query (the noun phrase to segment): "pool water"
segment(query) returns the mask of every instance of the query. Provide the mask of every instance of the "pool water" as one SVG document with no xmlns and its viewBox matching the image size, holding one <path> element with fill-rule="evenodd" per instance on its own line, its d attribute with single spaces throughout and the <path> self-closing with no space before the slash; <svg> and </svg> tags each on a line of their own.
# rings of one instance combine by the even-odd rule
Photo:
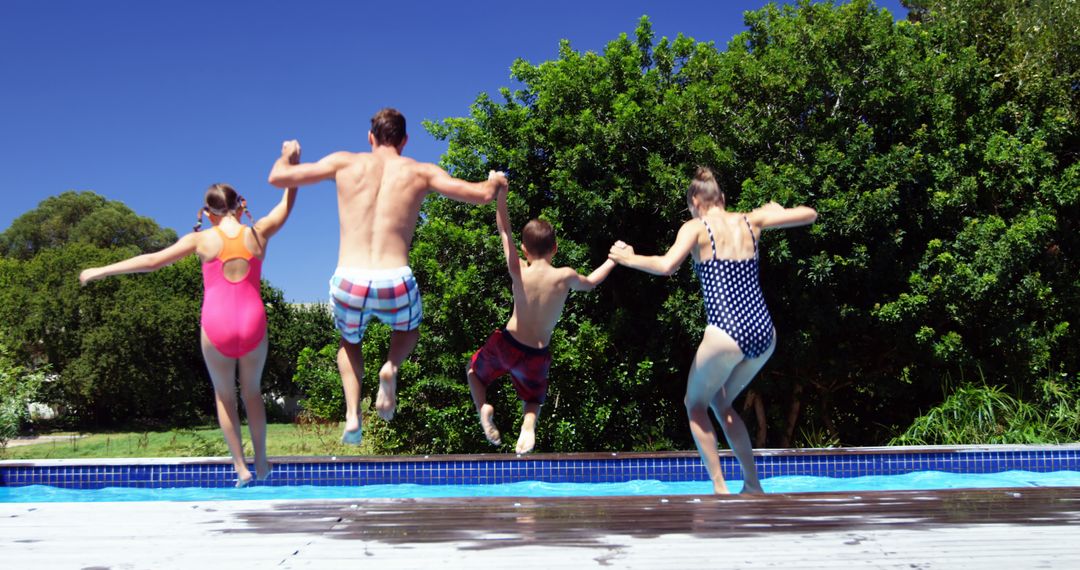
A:
<svg viewBox="0 0 1080 570">
<path fill-rule="evenodd" d="M 276 500 L 402 498 L 483 497 L 539 497 L 677 495 L 712 494 L 711 484 L 706 481 L 680 482 L 663 482 L 652 480 L 638 480 L 620 483 L 549 483 L 532 481 L 490 485 L 421 485 L 411 484 L 348 486 L 275 486 L 254 484 L 243 489 L 190 487 L 153 489 L 115 487 L 91 490 L 66 489 L 41 485 L 14 487 L 0 487 L 0 502 L 88 502 Z M 1028 487 L 1080 487 L 1080 471 L 1031 472 L 1027 471 L 1007 471 L 998 473 L 962 474 L 933 471 L 922 471 L 898 475 L 886 475 L 839 478 L 803 476 L 780 476 L 761 480 L 766 493 L 787 493 Z M 742 480 L 728 481 L 731 492 L 741 491 Z"/>
</svg>

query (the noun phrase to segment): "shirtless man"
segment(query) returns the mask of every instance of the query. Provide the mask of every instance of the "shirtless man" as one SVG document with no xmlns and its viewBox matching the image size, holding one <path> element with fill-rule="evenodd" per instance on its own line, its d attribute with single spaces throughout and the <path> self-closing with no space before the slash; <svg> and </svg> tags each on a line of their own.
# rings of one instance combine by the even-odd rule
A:
<svg viewBox="0 0 1080 570">
<path fill-rule="evenodd" d="M 501 445 L 501 436 L 493 421 L 494 408 L 486 401 L 487 388 L 498 378 L 508 373 L 523 406 L 523 420 L 515 451 L 520 454 L 531 452 L 535 444 L 535 427 L 540 408 L 546 397 L 551 356 L 549 345 L 554 328 L 561 316 L 570 291 L 590 291 L 605 280 L 615 266 L 615 262 L 609 259 L 587 276 L 580 275 L 574 268 L 553 266 L 552 259 L 557 250 L 555 231 L 548 222 L 536 219 L 527 223 L 522 231 L 522 249 L 526 259 L 520 259 L 511 230 L 507 201 L 507 192 L 499 192 L 497 204 L 497 224 L 512 285 L 513 312 L 505 327 L 494 331 L 483 346 L 472 355 L 467 368 L 467 379 L 485 436 L 492 445 Z"/>
<path fill-rule="evenodd" d="M 314 163 L 289 163 L 292 156 L 299 158 L 300 146 L 296 140 L 283 142 L 281 157 L 275 162 L 269 176 L 270 184 L 282 188 L 308 185 L 330 179 L 336 180 L 340 233 L 338 266 L 330 282 L 330 295 L 341 340 L 337 358 L 346 404 L 346 424 L 342 442 L 359 445 L 361 438 L 359 403 L 363 367 L 361 343 L 367 325 L 373 316 L 392 327 L 388 358 L 380 370 L 376 410 L 385 421 L 392 419 L 396 406 L 396 380 L 399 368 L 416 345 L 422 313 L 419 290 L 407 261 L 422 202 L 429 193 L 436 192 L 451 199 L 474 204 L 489 203 L 507 183 L 504 174 L 492 171 L 486 181 L 477 183 L 455 179 L 435 164 L 419 162 L 401 155 L 407 140 L 405 117 L 395 109 L 385 108 L 372 117 L 368 140 L 372 148 L 371 153 L 335 152 Z"/>
</svg>

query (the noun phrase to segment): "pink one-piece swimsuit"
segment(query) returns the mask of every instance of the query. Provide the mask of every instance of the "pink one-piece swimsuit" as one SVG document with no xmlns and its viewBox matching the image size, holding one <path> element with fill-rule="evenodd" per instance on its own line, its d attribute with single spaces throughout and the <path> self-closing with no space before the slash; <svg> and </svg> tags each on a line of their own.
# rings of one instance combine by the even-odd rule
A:
<svg viewBox="0 0 1080 570">
<path fill-rule="evenodd" d="M 267 323 L 265 309 L 260 292 L 260 284 L 262 260 L 252 255 L 244 243 L 245 231 L 241 231 L 237 236 L 230 238 L 219 227 L 214 226 L 224 243 L 221 252 L 215 259 L 202 265 L 204 285 L 204 296 L 201 315 L 201 327 L 216 349 L 228 358 L 239 358 L 257 347 L 266 335 Z M 238 282 L 229 281 L 224 274 L 224 263 L 233 259 L 245 259 L 248 263 L 248 273 Z"/>
</svg>

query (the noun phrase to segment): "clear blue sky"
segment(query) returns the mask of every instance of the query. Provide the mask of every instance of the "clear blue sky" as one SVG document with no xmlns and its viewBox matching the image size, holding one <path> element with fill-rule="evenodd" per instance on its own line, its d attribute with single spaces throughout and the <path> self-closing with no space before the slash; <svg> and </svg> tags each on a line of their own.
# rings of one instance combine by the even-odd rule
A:
<svg viewBox="0 0 1080 570">
<path fill-rule="evenodd" d="M 556 58 L 559 40 L 567 38 L 578 51 L 599 51 L 622 31 L 631 35 L 641 14 L 649 15 L 658 38 L 679 33 L 723 47 L 743 26 L 743 12 L 765 6 L 765 0 L 642 1 L 638 0 L 513 2 L 463 0 L 454 2 L 268 1 L 5 0 L 0 26 L 0 126 L 0 163 L 9 178 L 0 205 L 0 230 L 44 199 L 67 190 L 92 190 L 183 234 L 191 229 L 206 186 L 217 181 L 232 183 L 246 196 L 255 215 L 264 214 L 281 195 L 265 182 L 283 139 L 298 138 L 309 161 L 336 150 L 365 151 L 370 116 L 382 106 L 398 107 L 409 120 L 410 141 L 405 154 L 436 163 L 447 146 L 425 133 L 420 121 L 465 115 L 478 94 L 509 85 L 509 65 L 519 57 L 534 63 Z M 302 189 L 293 217 L 271 244 L 264 275 L 293 301 L 324 300 L 337 253 L 337 218 L 333 184 L 324 183 Z M 877 0 L 900 20 L 906 15 L 898 0 Z"/>
</svg>

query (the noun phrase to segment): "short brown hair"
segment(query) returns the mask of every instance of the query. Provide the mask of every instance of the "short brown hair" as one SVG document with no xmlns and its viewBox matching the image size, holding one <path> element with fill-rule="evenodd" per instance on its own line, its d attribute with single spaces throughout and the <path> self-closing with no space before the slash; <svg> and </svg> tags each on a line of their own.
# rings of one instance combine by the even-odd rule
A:
<svg viewBox="0 0 1080 570">
<path fill-rule="evenodd" d="M 707 167 L 699 166 L 688 188 L 686 196 L 688 207 L 693 207 L 692 199 L 697 196 L 704 204 L 711 205 L 718 205 L 722 207 L 726 206 L 726 198 L 717 181 L 712 171 Z"/>
<path fill-rule="evenodd" d="M 403 115 L 395 109 L 391 108 L 383 108 L 374 115 L 371 119 L 371 126 L 370 130 L 375 140 L 376 145 L 388 145 L 397 147 L 404 141 L 407 135 L 406 130 L 406 121 Z"/>
<path fill-rule="evenodd" d="M 554 251 L 556 246 L 556 239 L 555 230 L 549 222 L 538 219 L 533 219 L 527 223 L 522 231 L 522 241 L 529 254 L 536 257 L 543 257 Z"/>
</svg>

